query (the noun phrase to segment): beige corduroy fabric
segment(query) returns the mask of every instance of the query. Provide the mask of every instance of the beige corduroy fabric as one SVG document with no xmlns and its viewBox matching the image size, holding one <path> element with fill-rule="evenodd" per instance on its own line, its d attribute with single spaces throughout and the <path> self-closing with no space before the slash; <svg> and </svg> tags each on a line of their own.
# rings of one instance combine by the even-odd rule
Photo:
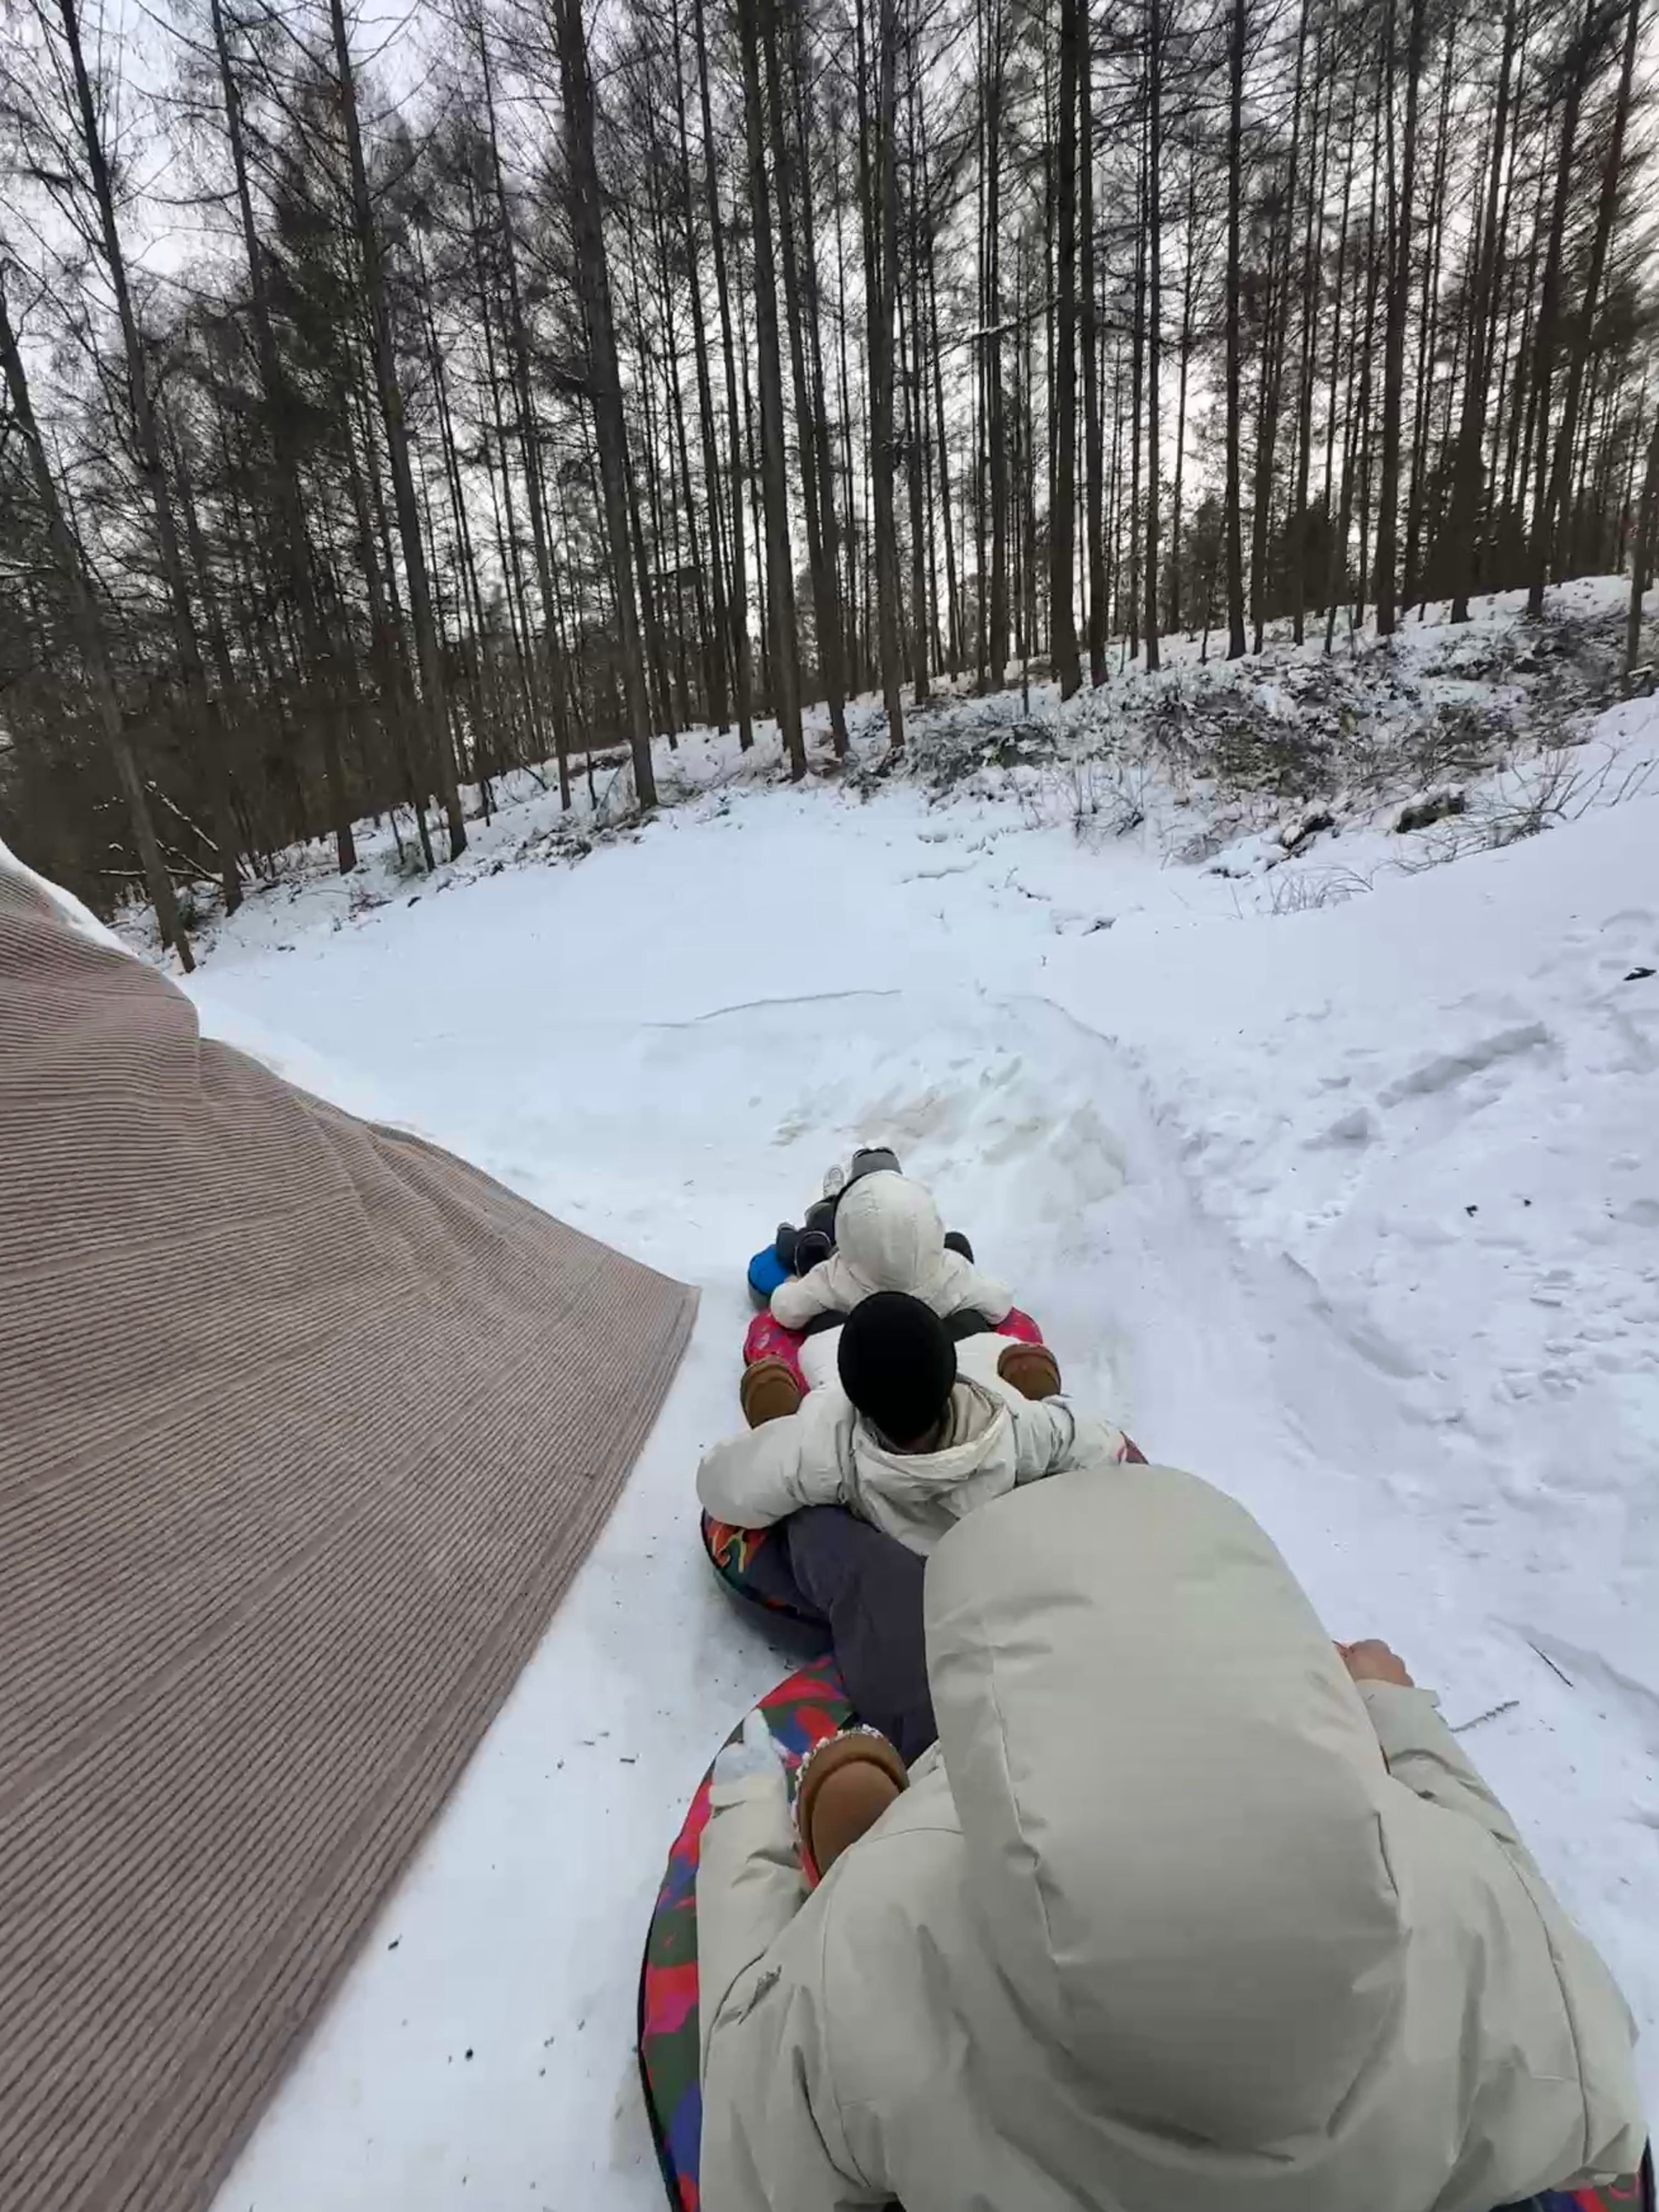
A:
<svg viewBox="0 0 1659 2212">
<path fill-rule="evenodd" d="M 689 1332 L 696 1295 L 569 1229 L 430 1145 L 353 1120 L 199 1032 L 191 1003 L 159 974 L 92 939 L 0 857 L 0 2206 L 33 2212 L 185 2212 L 204 2203 L 380 1900 L 454 1781 L 596 1534 L 657 1413 Z"/>
</svg>

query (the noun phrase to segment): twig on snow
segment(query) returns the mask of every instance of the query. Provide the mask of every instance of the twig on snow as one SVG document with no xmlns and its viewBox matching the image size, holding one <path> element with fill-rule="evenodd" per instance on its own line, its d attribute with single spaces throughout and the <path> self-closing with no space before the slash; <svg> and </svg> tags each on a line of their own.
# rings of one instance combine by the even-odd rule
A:
<svg viewBox="0 0 1659 2212">
<path fill-rule="evenodd" d="M 1518 1698 L 1511 1698 L 1452 1728 L 1451 1734 L 1464 1733 L 1517 1708 L 1520 1703 Z"/>
<path fill-rule="evenodd" d="M 1528 1645 L 1547 1666 L 1569 1687 L 1576 1686 L 1570 1676 L 1539 1647 L 1528 1640 Z"/>
</svg>

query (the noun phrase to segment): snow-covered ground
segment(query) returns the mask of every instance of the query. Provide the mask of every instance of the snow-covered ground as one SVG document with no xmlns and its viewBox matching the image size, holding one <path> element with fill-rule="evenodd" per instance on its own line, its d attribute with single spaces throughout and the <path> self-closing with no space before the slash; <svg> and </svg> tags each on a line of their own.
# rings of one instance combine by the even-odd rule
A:
<svg viewBox="0 0 1659 2212">
<path fill-rule="evenodd" d="M 382 838 L 355 888 L 324 878 L 259 897 L 220 933 L 191 988 L 209 1029 L 265 1050 L 349 1106 L 414 1122 L 555 1212 L 703 1290 L 696 1336 L 657 1430 L 598 1549 L 221 2198 L 222 2212 L 655 2211 L 661 2203 L 632 2056 L 637 1961 L 668 1838 L 720 1736 L 783 1662 L 726 1610 L 697 1549 L 692 1475 L 700 1449 L 733 1425 L 746 1259 L 858 1139 L 890 1140 L 1045 1326 L 1075 1393 L 1112 1411 L 1153 1455 L 1195 1468 L 1245 1499 L 1289 1553 L 1337 1637 L 1385 1636 L 1429 1683 L 1612 1962 L 1649 2034 L 1644 2078 L 1659 2092 L 1659 794 L 1610 800 L 1659 747 L 1659 707 L 1642 701 L 1605 715 L 1571 761 L 1594 767 L 1547 833 L 1430 867 L 1450 836 L 1479 845 L 1559 766 L 1519 758 L 1471 784 L 1464 814 L 1402 839 L 1398 792 L 1357 799 L 1322 831 L 1187 777 L 1069 752 L 915 781 L 771 788 L 718 740 L 688 740 L 678 755 L 682 804 L 570 860 L 550 802 L 526 786 L 455 871 L 399 883 Z"/>
</svg>

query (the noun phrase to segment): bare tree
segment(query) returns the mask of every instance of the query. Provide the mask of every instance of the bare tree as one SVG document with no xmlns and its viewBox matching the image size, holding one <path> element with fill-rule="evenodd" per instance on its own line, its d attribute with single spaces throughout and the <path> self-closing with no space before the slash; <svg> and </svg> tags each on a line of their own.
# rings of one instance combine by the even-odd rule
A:
<svg viewBox="0 0 1659 2212">
<path fill-rule="evenodd" d="M 594 144 L 592 99 L 580 0 L 553 0 L 567 137 L 572 234 L 586 331 L 587 386 L 594 418 L 630 745 L 638 802 L 644 810 L 655 806 L 657 796 L 635 580 L 627 435 Z"/>
<path fill-rule="evenodd" d="M 0 248 L 0 362 L 14 421 L 21 436 L 35 493 L 69 605 L 75 641 L 89 684 L 103 738 L 125 803 L 145 881 L 164 943 L 173 947 L 187 973 L 195 967 L 190 943 L 181 922 L 174 887 L 161 850 L 143 779 L 120 708 L 103 627 L 80 550 L 65 520 L 51 465 L 34 414 L 28 384 L 5 296 L 6 256 Z"/>
</svg>

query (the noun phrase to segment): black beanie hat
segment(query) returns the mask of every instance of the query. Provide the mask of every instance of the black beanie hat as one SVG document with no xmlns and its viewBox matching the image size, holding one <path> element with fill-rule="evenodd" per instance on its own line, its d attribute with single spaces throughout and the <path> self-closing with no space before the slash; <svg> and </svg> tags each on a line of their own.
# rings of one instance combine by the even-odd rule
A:
<svg viewBox="0 0 1659 2212">
<path fill-rule="evenodd" d="M 957 1373 L 956 1346 L 942 1320 L 919 1299 L 902 1292 L 879 1291 L 856 1305 L 841 1332 L 837 1360 L 842 1384 L 854 1406 L 890 1443 L 903 1446 L 918 1442 L 935 1428 L 945 1413 Z"/>
</svg>

